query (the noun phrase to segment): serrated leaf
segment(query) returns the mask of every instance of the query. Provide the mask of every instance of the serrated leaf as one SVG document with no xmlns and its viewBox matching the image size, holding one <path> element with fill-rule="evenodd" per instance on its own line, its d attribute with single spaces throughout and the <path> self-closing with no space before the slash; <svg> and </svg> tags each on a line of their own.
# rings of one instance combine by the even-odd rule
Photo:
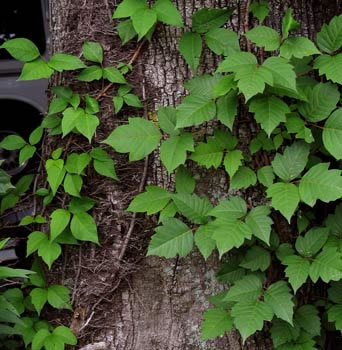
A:
<svg viewBox="0 0 342 350">
<path fill-rule="evenodd" d="M 228 217 L 232 219 L 237 219 L 242 217 L 246 215 L 247 211 L 247 206 L 245 202 L 241 197 L 236 196 L 226 200 L 222 200 L 217 206 L 212 209 L 209 213 L 210 216 L 214 216 L 218 218 L 226 218 Z"/>
<path fill-rule="evenodd" d="M 257 26 L 250 30 L 245 34 L 248 39 L 257 45 L 257 46 L 262 47 L 267 51 L 273 51 L 278 49 L 280 45 L 281 39 L 280 35 L 273 29 L 269 27 L 260 25 L 261 26 Z"/>
<path fill-rule="evenodd" d="M 186 62 L 195 73 L 199 64 L 202 51 L 202 40 L 200 34 L 191 32 L 185 32 L 181 37 L 179 43 L 179 50 L 181 54 L 184 58 Z"/>
<path fill-rule="evenodd" d="M 342 85 L 342 54 L 339 54 L 335 56 L 326 55 L 322 55 L 316 58 L 314 64 L 314 68 L 319 70 L 319 75 L 325 75 L 328 80 L 330 80 L 335 83 Z"/>
<path fill-rule="evenodd" d="M 342 330 L 342 305 L 340 304 L 338 305 L 333 305 L 328 311 L 328 321 L 331 322 L 335 322 L 335 326 L 337 330 Z"/>
<path fill-rule="evenodd" d="M 211 29 L 221 27 L 228 19 L 232 13 L 232 9 L 220 9 L 204 8 L 199 10 L 193 15 L 192 20 L 192 28 L 195 32 L 200 33 L 205 33 Z"/>
<path fill-rule="evenodd" d="M 193 193 L 194 190 L 196 185 L 195 179 L 192 176 L 188 169 L 182 166 L 180 166 L 177 170 L 175 178 L 175 182 L 176 192 L 181 193 Z"/>
<path fill-rule="evenodd" d="M 86 66 L 78 57 L 68 54 L 60 53 L 56 53 L 58 54 L 53 55 L 48 62 L 48 65 L 55 70 L 59 72 L 62 72 L 66 70 L 75 70 L 83 68 L 87 67 Z"/>
<path fill-rule="evenodd" d="M 91 65 L 93 66 L 89 66 L 81 71 L 76 77 L 77 80 L 86 82 L 90 82 L 92 81 L 101 79 L 103 75 L 103 72 L 101 67 L 97 65 Z"/>
<path fill-rule="evenodd" d="M 275 178 L 275 177 L 272 166 L 265 166 L 259 169 L 258 168 L 257 175 L 258 181 L 267 188 L 268 187 L 269 187 L 272 185 Z"/>
<path fill-rule="evenodd" d="M 50 305 L 57 309 L 67 309 L 71 310 L 70 299 L 70 294 L 69 289 L 61 285 L 52 285 L 48 287 L 47 294 L 47 300 Z"/>
<path fill-rule="evenodd" d="M 207 168 L 214 167 L 216 170 L 220 165 L 223 158 L 223 148 L 220 144 L 216 142 L 215 138 L 210 138 L 206 143 L 200 142 L 195 149 L 194 153 L 191 154 L 190 159 L 194 161 L 198 164 Z"/>
<path fill-rule="evenodd" d="M 319 336 L 321 333 L 321 326 L 319 314 L 317 309 L 312 305 L 304 305 L 299 308 L 298 309 L 295 314 L 295 323 L 296 323 L 307 332 L 313 336 Z"/>
<path fill-rule="evenodd" d="M 207 223 L 208 219 L 208 214 L 212 208 L 211 204 L 207 197 L 200 198 L 195 194 L 181 193 L 177 193 L 172 196 L 172 200 L 173 200 L 178 210 L 178 212 L 187 217 L 191 222 L 199 224 L 203 224 Z"/>
<path fill-rule="evenodd" d="M 242 160 L 245 158 L 240 150 L 234 150 L 227 153 L 224 159 L 224 165 L 226 170 L 230 177 L 233 177 L 236 173 L 242 164 Z"/>
<path fill-rule="evenodd" d="M 321 31 L 317 35 L 317 41 L 319 48 L 323 51 L 328 53 L 332 53 L 336 51 L 342 47 L 342 16 L 340 15 L 332 18 L 329 24 L 323 24 Z"/>
<path fill-rule="evenodd" d="M 241 267 L 248 269 L 252 271 L 256 271 L 258 270 L 265 271 L 269 266 L 271 262 L 271 257 L 269 252 L 263 248 L 258 246 L 254 246 L 248 250 L 246 254 L 242 260 L 240 264 Z"/>
<path fill-rule="evenodd" d="M 292 13 L 292 9 L 290 8 L 288 8 L 282 20 L 282 35 L 283 39 L 287 39 L 290 31 L 298 29 L 300 26 L 300 24 L 293 18 Z"/>
<path fill-rule="evenodd" d="M 237 114 L 238 100 L 238 95 L 236 90 L 234 90 L 229 92 L 226 96 L 223 96 L 217 99 L 216 103 L 217 109 L 217 117 L 220 122 L 226 126 L 231 130 L 233 129 L 233 125 Z"/>
<path fill-rule="evenodd" d="M 316 227 L 317 228 L 313 228 L 306 233 L 304 237 L 303 236 L 299 236 L 296 241 L 295 245 L 296 249 L 302 256 L 307 257 L 311 257 L 317 253 L 321 249 L 328 239 L 329 229 Z"/>
<path fill-rule="evenodd" d="M 232 284 L 239 280 L 241 280 L 245 273 L 247 271 L 239 266 L 241 260 L 240 257 L 233 256 L 228 260 L 229 261 L 222 264 L 221 263 L 220 269 L 216 276 L 216 279 L 221 282 L 226 283 Z M 224 292 L 224 294 L 222 298 L 225 303 L 224 298 L 226 294 L 226 292 Z M 227 302 L 230 303 L 232 302 Z"/>
<path fill-rule="evenodd" d="M 98 243 L 98 237 L 96 224 L 92 216 L 84 212 L 75 212 L 72 218 L 70 226 L 71 231 L 73 235 L 76 239 L 84 241 L 88 241 Z"/>
<path fill-rule="evenodd" d="M 121 18 L 130 17 L 139 9 L 144 8 L 142 9 L 147 8 L 147 4 L 145 0 L 123 0 L 119 5 L 115 11 L 113 15 L 113 18 Z"/>
<path fill-rule="evenodd" d="M 142 8 L 138 9 L 133 13 L 131 17 L 133 25 L 134 28 L 138 35 L 138 40 L 141 40 L 149 31 L 157 21 L 157 13 L 155 10 L 146 8 Z"/>
<path fill-rule="evenodd" d="M 46 78 L 50 78 L 50 76 L 55 72 L 48 66 L 47 62 L 40 58 L 37 58 L 37 59 L 31 62 L 29 62 L 25 63 L 20 75 L 18 79 L 20 81 L 45 79 Z"/>
<path fill-rule="evenodd" d="M 270 208 L 266 206 L 259 206 L 252 209 L 248 214 L 246 218 L 246 223 L 252 231 L 253 235 L 260 239 L 268 245 L 269 243 L 271 232 L 271 227 L 273 222 L 269 215 L 270 213 Z"/>
<path fill-rule="evenodd" d="M 215 248 L 216 247 L 216 243 L 214 239 L 212 237 L 214 232 L 215 226 L 210 224 L 202 225 L 197 229 L 194 238 L 196 245 L 200 251 L 205 260 L 209 257 Z"/>
<path fill-rule="evenodd" d="M 341 160 L 342 158 L 342 121 L 341 123 L 342 117 L 342 109 L 340 108 L 333 113 L 328 119 L 325 123 L 323 131 L 323 143 L 328 152 L 334 156 L 337 160 Z"/>
<path fill-rule="evenodd" d="M 240 51 L 240 47 L 237 33 L 231 30 L 223 28 L 213 28 L 206 33 L 204 38 L 206 43 L 210 50 L 214 52 L 215 54 L 220 55 L 228 56 Z"/>
<path fill-rule="evenodd" d="M 152 8 L 156 11 L 158 20 L 164 23 L 174 26 L 179 27 L 183 27 L 183 23 L 182 18 L 179 12 L 173 3 L 169 0 L 157 0 Z"/>
<path fill-rule="evenodd" d="M 247 167 L 241 166 L 234 175 L 231 179 L 230 185 L 230 189 L 240 189 L 247 188 L 256 184 L 257 180 L 256 176 L 253 170 Z"/>
<path fill-rule="evenodd" d="M 248 302 L 244 301 L 236 304 L 232 309 L 231 315 L 233 316 L 235 326 L 239 331 L 243 339 L 243 343 L 251 335 L 257 331 L 262 329 L 265 321 L 269 321 L 272 319 L 273 315 L 272 309 L 264 302 L 260 301 L 252 301 Z"/>
<path fill-rule="evenodd" d="M 129 118 L 129 122 L 128 125 L 120 126 L 115 129 L 103 143 L 107 144 L 114 148 L 118 153 L 130 153 L 129 158 L 130 161 L 134 161 L 142 159 L 152 152 L 158 145 L 162 135 L 153 123 L 142 118 Z"/>
<path fill-rule="evenodd" d="M 309 275 L 310 265 L 309 261 L 302 257 L 295 255 L 290 255 L 283 258 L 282 263 L 288 267 L 285 270 L 285 274 L 289 281 L 294 291 L 294 293 L 304 284 L 306 280 Z"/>
<path fill-rule="evenodd" d="M 269 286 L 265 293 L 264 298 L 265 303 L 269 305 L 272 309 L 275 315 L 279 318 L 287 322 L 293 326 L 293 313 L 294 303 L 292 300 L 293 296 L 290 292 L 290 290 L 286 282 L 282 281 L 279 281 L 274 283 Z"/>
<path fill-rule="evenodd" d="M 253 15 L 255 17 L 261 22 L 263 22 L 266 17 L 268 16 L 269 12 L 269 6 L 268 1 L 264 0 L 257 1 L 255 0 L 250 4 L 249 10 Z"/>
<path fill-rule="evenodd" d="M 179 136 L 173 136 L 169 138 L 163 142 L 160 148 L 160 157 L 163 163 L 167 169 L 170 174 L 180 165 L 184 164 L 186 160 L 187 156 L 187 151 L 194 151 L 194 142 L 192 134 L 184 133 Z"/>
<path fill-rule="evenodd" d="M 92 42 L 86 41 L 83 45 L 82 50 L 83 56 L 89 61 L 97 63 L 102 64 L 103 60 L 103 49 L 101 45 L 97 42 Z"/>
<path fill-rule="evenodd" d="M 46 289 L 38 288 L 34 288 L 31 292 L 30 294 L 32 303 L 34 306 L 38 314 L 39 316 L 40 314 L 40 313 L 47 301 L 47 291 Z"/>
<path fill-rule="evenodd" d="M 156 233 L 153 235 L 148 249 L 147 256 L 154 255 L 163 257 L 168 258 L 172 258 L 178 255 L 182 257 L 186 256 L 193 248 L 193 236 L 192 231 L 189 227 L 179 220 L 174 218 L 169 218 L 163 222 L 163 226 L 160 226 L 155 229 Z"/>
<path fill-rule="evenodd" d="M 201 339 L 205 340 L 221 336 L 226 332 L 231 330 L 233 325 L 233 321 L 230 315 L 227 311 L 220 309 L 210 309 L 204 313 L 203 317 L 204 319 L 202 323 L 201 330 Z"/>
<path fill-rule="evenodd" d="M 158 121 L 161 129 L 166 133 L 170 134 L 171 136 L 175 136 L 179 135 L 180 132 L 177 128 L 176 130 L 177 113 L 175 108 L 171 107 L 162 107 L 158 109 Z"/>
<path fill-rule="evenodd" d="M 95 133 L 97 127 L 100 123 L 100 122 L 97 116 L 90 114 L 84 113 L 83 115 L 76 120 L 76 127 L 79 132 L 88 139 L 89 143 L 91 143 L 91 141 Z"/>
<path fill-rule="evenodd" d="M 331 282 L 328 291 L 329 300 L 333 302 L 338 304 L 342 304 L 342 281 L 337 281 L 339 282 Z"/>
<path fill-rule="evenodd" d="M 320 52 L 319 51 L 311 40 L 305 37 L 292 37 L 287 39 L 286 39 L 284 43 L 281 45 L 280 50 L 280 56 L 285 57 L 283 58 L 289 59 L 294 56 L 294 57 L 298 58 L 302 58 L 307 56 L 311 56 L 315 54 L 320 54 Z"/>
<path fill-rule="evenodd" d="M 147 212 L 148 216 L 154 214 L 160 211 L 167 205 L 171 198 L 171 194 L 166 190 L 158 186 L 151 185 L 146 187 L 146 192 L 137 195 L 130 204 L 126 211 L 139 212 Z"/>
<path fill-rule="evenodd" d="M 239 302 L 243 300 L 245 302 L 253 302 L 257 300 L 261 296 L 262 292 L 262 283 L 260 279 L 255 275 L 250 274 L 243 277 L 235 282 L 233 286 L 231 286 L 223 300 L 228 301 L 232 301 Z"/>
<path fill-rule="evenodd" d="M 276 318 L 272 320 L 272 326 L 270 330 L 272 338 L 273 344 L 276 348 L 284 344 L 295 340 L 299 337 L 300 331 L 300 329 L 296 327 L 292 327 L 289 323 Z"/>
<path fill-rule="evenodd" d="M 70 212 L 64 209 L 58 209 L 54 210 L 50 217 L 51 217 L 50 228 L 51 237 L 50 237 L 52 241 L 58 237 L 65 229 L 69 223 L 70 219 Z"/>
<path fill-rule="evenodd" d="M 20 61 L 27 62 L 33 61 L 34 60 L 40 56 L 39 50 L 38 49 L 36 45 L 31 41 L 25 38 L 16 38 L 14 39 L 8 40 L 3 43 L 0 47 L 0 49 L 6 49 L 11 56 Z"/>
<path fill-rule="evenodd" d="M 319 199 L 324 202 L 334 201 L 342 197 L 342 182 L 341 171 L 336 169 L 329 170 L 329 163 L 321 163 L 312 167 L 302 178 L 299 185 L 299 192 L 301 200 L 310 206 L 314 206 L 317 200 Z"/>
</svg>

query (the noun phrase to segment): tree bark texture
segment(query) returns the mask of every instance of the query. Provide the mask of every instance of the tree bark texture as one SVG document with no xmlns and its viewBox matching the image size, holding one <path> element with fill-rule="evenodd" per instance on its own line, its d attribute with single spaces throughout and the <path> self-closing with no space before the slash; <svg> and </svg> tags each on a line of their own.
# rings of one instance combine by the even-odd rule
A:
<svg viewBox="0 0 342 350">
<path fill-rule="evenodd" d="M 89 321 L 81 333 L 88 342 L 105 342 L 107 350 L 206 350 L 210 349 L 223 350 L 239 350 L 244 348 L 237 333 L 233 332 L 219 339 L 205 342 L 200 339 L 200 326 L 203 312 L 209 307 L 208 297 L 225 288 L 214 280 L 218 267 L 218 256 L 213 256 L 206 263 L 196 250 L 188 258 L 166 260 L 154 257 L 144 258 L 138 264 L 137 271 L 128 276 L 114 292 L 99 304 L 104 306 L 99 310 L 95 307 L 92 320 L 90 311 L 84 317 L 84 322 Z M 120 1 L 108 0 L 51 0 L 51 39 L 53 52 L 62 51 L 80 54 L 83 40 L 99 40 L 105 48 L 105 57 L 111 57 L 115 63 L 118 47 L 112 47 L 113 40 L 116 36 L 115 23 L 110 21 L 108 13 L 113 11 Z M 160 106 L 178 106 L 186 92 L 182 84 L 193 75 L 178 52 L 178 42 L 183 30 L 161 25 L 156 31 L 151 42 L 143 47 L 142 52 L 135 65 L 142 65 L 141 83 L 145 86 L 148 111 L 153 112 Z M 295 17 L 301 24 L 301 33 L 315 40 L 315 36 L 322 24 L 341 12 L 342 5 L 340 0 L 296 0 L 292 1 L 270 0 L 271 12 L 265 23 L 280 32 L 282 16 L 288 7 L 293 8 Z M 198 8 L 209 7 L 224 8 L 228 6 L 235 8 L 234 14 L 227 25 L 239 33 L 242 47 L 247 45 L 242 35 L 248 27 L 257 23 L 247 13 L 248 0 L 174 0 L 183 16 L 187 31 L 191 26 L 191 16 Z M 199 170 L 197 175 L 199 183 L 197 190 L 201 194 L 207 194 L 213 202 L 230 195 L 226 176 L 223 171 L 203 172 Z M 148 182 L 172 189 L 173 181 L 160 162 L 157 151 L 149 162 Z M 198 72 L 213 72 L 217 66 L 218 59 L 205 49 Z M 271 349 L 269 342 L 261 335 L 247 343 L 246 349 Z M 254 132 L 249 124 L 242 121 L 236 131 L 238 136 L 248 142 L 246 134 Z M 252 206 L 254 200 L 259 200 L 259 194 L 248 193 L 247 198 Z M 210 134 L 213 126 L 209 123 L 203 127 L 203 134 Z M 109 256 L 115 266 L 118 249 Z M 152 232 L 141 229 L 142 234 L 149 237 Z M 68 81 L 68 77 L 62 80 L 58 79 L 54 83 Z M 120 245 L 124 239 L 124 235 L 115 244 Z M 246 112 L 241 108 L 239 117 Z M 92 325 L 94 320 L 98 321 L 96 326 Z M 105 237 L 109 232 L 101 232 Z M 119 210 L 123 211 L 124 205 Z"/>
</svg>

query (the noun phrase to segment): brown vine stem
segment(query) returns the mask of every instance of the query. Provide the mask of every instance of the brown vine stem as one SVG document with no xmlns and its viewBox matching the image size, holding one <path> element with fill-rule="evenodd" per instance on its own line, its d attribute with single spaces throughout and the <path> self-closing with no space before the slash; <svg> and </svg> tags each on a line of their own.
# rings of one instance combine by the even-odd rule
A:
<svg viewBox="0 0 342 350">
<path fill-rule="evenodd" d="M 249 9 L 251 2 L 251 0 L 247 0 L 245 16 L 244 26 L 244 30 L 245 34 L 249 31 Z M 251 42 L 247 39 L 249 38 L 245 37 L 246 38 L 247 50 L 249 52 L 251 52 Z"/>
<path fill-rule="evenodd" d="M 146 39 L 144 39 L 139 45 L 134 53 L 132 57 L 128 63 L 128 65 L 132 65 L 138 57 L 140 53 L 142 48 L 146 41 Z M 97 95 L 96 100 L 98 100 L 115 84 L 113 83 L 109 83 L 105 88 L 101 90 L 99 94 Z"/>
</svg>

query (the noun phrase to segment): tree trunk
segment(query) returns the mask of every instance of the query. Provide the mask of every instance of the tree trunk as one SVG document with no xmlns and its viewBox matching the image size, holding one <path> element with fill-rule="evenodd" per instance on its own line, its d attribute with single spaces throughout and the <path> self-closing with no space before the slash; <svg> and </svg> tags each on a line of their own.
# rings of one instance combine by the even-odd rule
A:
<svg viewBox="0 0 342 350">
<path fill-rule="evenodd" d="M 79 278 L 68 271 L 74 289 L 76 310 L 85 310 L 78 327 L 81 344 L 105 342 L 108 350 L 168 350 L 243 349 L 239 335 L 233 332 L 219 339 L 205 342 L 200 339 L 200 327 L 203 313 L 209 306 L 208 297 L 225 288 L 216 282 L 215 275 L 218 269 L 218 258 L 215 254 L 206 263 L 198 252 L 194 251 L 188 258 L 166 260 L 154 257 L 142 258 L 135 267 L 136 271 L 124 278 L 119 287 L 117 281 L 123 277 L 121 273 L 107 274 L 104 282 L 110 287 L 99 292 L 98 298 L 105 296 L 98 305 L 83 289 L 92 290 L 91 279 L 87 280 L 88 286 L 82 286 L 82 280 L 89 272 L 83 268 L 87 263 L 83 261 Z M 83 40 L 100 41 L 104 47 L 107 62 L 127 61 L 136 48 L 133 43 L 121 49 L 114 28 L 115 23 L 110 21 L 108 13 L 112 13 L 118 0 L 51 0 L 51 11 L 52 51 L 63 51 L 80 54 Z M 178 105 L 185 94 L 183 83 L 193 76 L 178 52 L 178 43 L 182 30 L 162 25 L 155 33 L 151 42 L 144 46 L 136 64 L 141 66 L 142 77 L 135 68 L 135 79 L 146 92 L 148 111 L 155 111 L 159 106 Z M 265 23 L 280 31 L 282 16 L 287 7 L 293 8 L 295 17 L 301 24 L 301 32 L 314 40 L 321 25 L 335 15 L 341 13 L 341 0 L 296 0 L 292 1 L 270 0 L 271 12 Z M 241 34 L 250 26 L 255 23 L 246 11 L 249 0 L 236 1 L 232 0 L 175 0 L 176 5 L 183 15 L 186 25 L 190 27 L 192 13 L 198 8 L 235 6 L 236 10 L 228 26 Z M 114 238 L 110 255 L 104 255 L 104 259 L 112 259 L 111 265 L 123 269 L 130 261 L 138 262 L 132 254 L 143 251 L 152 232 L 149 227 L 136 232 L 134 244 L 141 247 L 132 248 L 132 244 L 123 259 L 118 259 L 127 230 Z M 225 173 L 219 171 L 212 174 L 207 172 L 200 179 L 198 189 L 214 200 L 229 195 Z M 161 185 L 166 188 L 173 188 L 172 179 L 162 167 L 157 151 L 149 162 L 148 182 Z M 217 66 L 217 59 L 205 50 L 199 72 L 213 72 Z M 248 349 L 265 349 L 272 348 L 262 335 L 251 340 L 247 345 Z M 122 226 L 127 228 L 131 217 L 124 213 L 125 201 L 120 204 L 112 204 L 118 208 L 113 215 L 126 219 Z M 102 237 L 109 237 L 108 225 L 100 221 L 109 216 L 97 214 Z M 239 123 L 238 135 L 243 138 L 250 130 L 249 124 Z M 100 246 L 91 254 L 83 248 L 83 259 L 90 259 L 100 254 Z M 114 188 L 119 197 L 125 198 L 125 186 L 119 184 Z M 110 202 L 113 188 L 109 187 L 106 192 L 101 194 L 103 201 Z M 110 133 L 113 123 L 105 119 L 104 135 Z M 110 115 L 110 107 L 102 101 L 102 111 Z M 210 122 L 204 127 L 206 133 L 210 133 L 211 127 Z M 57 82 L 70 81 L 68 76 Z M 245 45 L 245 39 L 241 36 L 241 45 Z M 137 234 L 144 235 L 137 241 Z M 107 207 L 110 213 L 111 202 Z M 73 323 L 77 318 L 74 313 Z"/>
</svg>

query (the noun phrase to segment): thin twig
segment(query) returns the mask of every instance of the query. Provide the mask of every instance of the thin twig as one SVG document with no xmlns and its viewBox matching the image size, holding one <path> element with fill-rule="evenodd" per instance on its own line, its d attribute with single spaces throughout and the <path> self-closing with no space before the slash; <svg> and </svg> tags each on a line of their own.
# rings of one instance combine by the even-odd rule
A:
<svg viewBox="0 0 342 350">
<path fill-rule="evenodd" d="M 89 344 L 85 346 L 78 350 L 107 350 L 108 348 L 108 346 L 106 342 L 97 342 L 99 343 Z"/>
</svg>

